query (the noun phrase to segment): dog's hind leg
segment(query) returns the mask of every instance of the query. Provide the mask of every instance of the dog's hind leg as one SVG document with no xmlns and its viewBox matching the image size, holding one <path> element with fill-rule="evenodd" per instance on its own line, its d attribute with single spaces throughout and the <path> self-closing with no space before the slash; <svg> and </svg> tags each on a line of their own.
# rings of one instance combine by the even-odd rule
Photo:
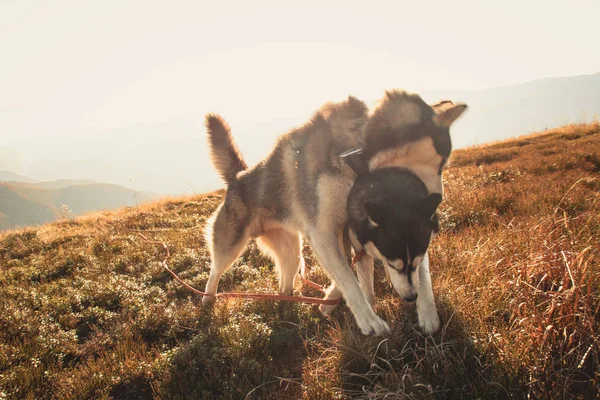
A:
<svg viewBox="0 0 600 400">
<path fill-rule="evenodd" d="M 324 300 L 334 300 L 342 298 L 343 294 L 339 289 L 334 281 L 326 290 Z M 321 304 L 319 307 L 319 311 L 326 317 L 330 316 L 333 311 L 337 306 L 337 304 L 329 305 Z"/>
<path fill-rule="evenodd" d="M 238 258 L 249 239 L 247 229 L 248 219 L 245 213 L 245 207 L 234 207 L 239 204 L 228 203 L 229 199 L 226 199 L 213 216 L 214 220 L 210 221 L 206 230 L 206 235 L 212 262 L 209 278 L 207 282 L 203 299 L 203 304 L 211 303 L 215 298 L 217 291 L 218 283 L 222 275 L 234 262 Z"/>
<path fill-rule="evenodd" d="M 416 301 L 416 305 L 419 325 L 424 332 L 430 334 L 435 332 L 439 329 L 440 321 L 435 302 L 432 287 L 429 266 L 429 260 L 428 253 L 426 253 L 419 267 L 419 285 L 417 290 L 418 296 Z"/>
<path fill-rule="evenodd" d="M 257 243 L 262 250 L 273 258 L 279 275 L 279 293 L 285 295 L 292 295 L 295 277 L 303 261 L 301 250 L 301 239 L 299 235 L 288 232 L 282 229 L 275 229 L 264 233 L 257 238 Z"/>
</svg>

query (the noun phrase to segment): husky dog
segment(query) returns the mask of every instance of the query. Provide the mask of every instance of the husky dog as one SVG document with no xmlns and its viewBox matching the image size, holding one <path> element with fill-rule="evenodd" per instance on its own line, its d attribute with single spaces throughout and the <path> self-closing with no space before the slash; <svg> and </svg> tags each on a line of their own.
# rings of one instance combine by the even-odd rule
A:
<svg viewBox="0 0 600 400">
<path fill-rule="evenodd" d="M 429 193 L 424 183 L 408 169 L 393 167 L 379 168 L 372 173 L 358 176 L 348 196 L 348 225 L 350 238 L 355 251 L 363 250 L 366 254 L 355 264 L 360 285 L 370 304 L 374 307 L 373 268 L 373 257 L 382 261 L 394 288 L 408 302 L 417 301 L 419 323 L 422 329 L 428 333 L 434 332 L 440 326 L 433 296 L 426 252 L 433 234 L 439 229 L 435 212 L 443 197 L 438 193 Z M 326 313 L 330 313 L 333 308 L 329 308 Z"/>
<path fill-rule="evenodd" d="M 382 261 L 396 291 L 407 301 L 416 300 L 419 325 L 427 334 L 438 330 L 440 323 L 432 291 L 427 248 L 431 237 L 438 229 L 435 211 L 442 199 L 443 190 L 442 171 L 446 165 L 452 149 L 449 129 L 452 124 L 468 107 L 464 104 L 455 104 L 450 101 L 443 101 L 431 107 L 425 104 L 418 96 L 390 90 L 371 115 L 364 130 L 365 144 L 361 151 L 354 151 L 349 161 L 358 177 L 348 199 L 349 236 L 355 251 L 363 250 L 366 254 L 355 264 L 360 285 L 369 303 L 374 306 L 374 258 Z M 326 299 L 340 298 L 342 294 L 334 281 L 327 291 Z M 336 306 L 320 305 L 322 314 L 330 314 Z"/>
<path fill-rule="evenodd" d="M 221 117 L 210 113 L 206 119 L 212 162 L 227 185 L 225 199 L 210 219 L 206 231 L 212 262 L 203 303 L 213 301 L 221 275 L 237 258 L 250 238 L 256 238 L 260 248 L 274 258 L 279 275 L 279 289 L 282 294 L 292 294 L 295 275 L 304 264 L 301 252 L 302 236 L 307 239 L 320 263 L 332 281 L 327 297 L 343 296 L 363 333 L 379 335 L 389 330 L 388 324 L 376 315 L 370 301 L 365 295 L 344 255 L 344 235 L 348 220 L 347 200 L 357 174 L 338 155 L 350 148 L 364 148 L 364 158 L 370 172 L 385 168 L 408 168 L 431 191 L 437 187 L 430 173 L 430 166 L 434 166 L 434 177 L 441 181 L 439 174 L 449 153 L 449 145 L 443 140 L 451 123 L 460 113 L 452 107 L 438 114 L 417 95 L 396 91 L 387 93 L 381 105 L 370 116 L 364 103 L 351 96 L 344 102 L 324 105 L 308 123 L 281 136 L 269 155 L 252 168 L 248 168 L 233 141 L 229 127 Z M 371 241 L 372 256 L 381 257 L 398 268 L 398 260 L 390 255 L 375 251 L 378 241 Z M 424 250 L 408 254 L 405 265 L 414 265 L 417 256 L 423 257 Z"/>
</svg>

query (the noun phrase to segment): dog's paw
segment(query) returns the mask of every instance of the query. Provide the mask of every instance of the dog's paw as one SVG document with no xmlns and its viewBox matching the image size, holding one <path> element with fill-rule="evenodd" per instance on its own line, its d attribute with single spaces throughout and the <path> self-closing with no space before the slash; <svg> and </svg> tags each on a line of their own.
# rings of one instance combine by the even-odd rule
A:
<svg viewBox="0 0 600 400">
<path fill-rule="evenodd" d="M 321 314 L 325 317 L 330 317 L 332 313 L 335 309 L 337 306 L 337 304 L 329 305 L 322 304 L 319 306 L 319 310 Z"/>
<path fill-rule="evenodd" d="M 390 329 L 387 323 L 373 312 L 372 312 L 365 318 L 356 318 L 358 324 L 363 334 L 368 335 L 379 336 L 383 334 L 388 333 Z"/>
<path fill-rule="evenodd" d="M 215 296 L 205 295 L 204 295 L 202 299 L 203 306 L 208 306 L 212 305 L 215 301 L 216 297 Z"/>
<path fill-rule="evenodd" d="M 440 321 L 438 313 L 435 305 L 418 309 L 418 323 L 423 332 L 427 334 L 431 334 L 436 333 L 439 329 L 440 325 Z"/>
</svg>

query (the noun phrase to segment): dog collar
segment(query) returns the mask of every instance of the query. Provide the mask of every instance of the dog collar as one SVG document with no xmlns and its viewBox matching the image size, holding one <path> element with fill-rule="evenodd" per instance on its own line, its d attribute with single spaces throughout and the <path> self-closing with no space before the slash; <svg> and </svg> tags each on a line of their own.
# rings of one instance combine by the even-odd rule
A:
<svg viewBox="0 0 600 400">
<path fill-rule="evenodd" d="M 353 266 L 358 262 L 366 255 L 366 251 L 363 249 L 362 249 L 356 253 L 354 257 L 352 262 L 352 266 Z"/>
<path fill-rule="evenodd" d="M 339 156 L 357 175 L 361 175 L 365 174 L 369 172 L 368 168 L 362 156 L 364 151 L 360 148 L 355 148 L 346 151 L 340 154 Z"/>
</svg>

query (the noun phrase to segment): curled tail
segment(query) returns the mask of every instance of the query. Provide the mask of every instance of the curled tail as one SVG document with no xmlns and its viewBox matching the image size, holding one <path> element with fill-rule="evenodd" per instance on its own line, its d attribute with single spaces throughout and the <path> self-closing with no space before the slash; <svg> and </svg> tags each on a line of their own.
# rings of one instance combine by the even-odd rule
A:
<svg viewBox="0 0 600 400">
<path fill-rule="evenodd" d="M 215 168 L 223 180 L 227 183 L 234 181 L 239 172 L 245 170 L 247 166 L 233 140 L 229 126 L 221 117 L 215 114 L 208 114 L 205 119 L 205 124 L 207 129 L 211 160 Z"/>
</svg>

